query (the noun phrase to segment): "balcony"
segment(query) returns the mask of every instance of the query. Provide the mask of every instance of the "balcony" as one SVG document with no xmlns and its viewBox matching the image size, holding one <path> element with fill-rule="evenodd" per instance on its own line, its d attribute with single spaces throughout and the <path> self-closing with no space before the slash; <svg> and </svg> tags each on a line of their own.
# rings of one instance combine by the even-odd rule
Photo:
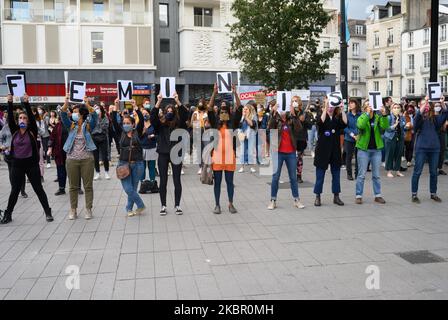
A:
<svg viewBox="0 0 448 320">
<path fill-rule="evenodd" d="M 415 74 L 415 69 L 413 68 L 406 68 L 405 70 L 405 74 L 407 75 L 411 75 Z"/>
<path fill-rule="evenodd" d="M 112 24 L 135 25 L 152 25 L 151 14 L 147 12 L 121 12 L 117 14 L 107 12 L 85 11 L 81 11 L 80 16 L 80 23 L 105 24 Z"/>
<path fill-rule="evenodd" d="M 4 17 L 4 21 L 24 22 L 39 23 L 47 22 L 64 23 L 75 23 L 77 18 L 76 13 L 76 7 L 72 6 L 64 9 L 60 9 L 56 10 L 52 9 L 40 9 L 18 8 L 7 8 L 3 9 Z"/>
<path fill-rule="evenodd" d="M 378 76 L 379 76 L 379 69 L 375 68 L 377 69 L 373 69 L 372 71 L 372 75 L 373 77 Z"/>
<path fill-rule="evenodd" d="M 421 66 L 420 69 L 420 73 L 425 74 L 425 73 L 429 73 L 430 71 L 430 67 Z"/>
</svg>

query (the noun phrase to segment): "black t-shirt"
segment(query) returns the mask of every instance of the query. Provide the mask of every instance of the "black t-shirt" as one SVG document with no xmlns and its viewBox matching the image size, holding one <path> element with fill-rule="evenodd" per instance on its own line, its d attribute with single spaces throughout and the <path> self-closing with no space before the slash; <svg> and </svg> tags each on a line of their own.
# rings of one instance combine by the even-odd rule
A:
<svg viewBox="0 0 448 320">
<path fill-rule="evenodd" d="M 132 149 L 130 146 L 131 138 L 130 138 L 125 134 L 122 135 L 120 142 L 121 150 L 119 159 L 126 162 L 129 161 L 129 151 L 132 150 L 131 153 L 132 153 L 130 158 L 132 162 L 135 161 L 143 161 L 143 151 L 140 143 L 136 135 L 136 133 L 134 133 L 134 135 L 132 139 Z"/>
<path fill-rule="evenodd" d="M 377 149 L 377 145 L 376 144 L 374 128 L 375 128 L 375 116 L 374 116 L 369 120 L 370 122 L 370 128 L 371 132 L 370 133 L 370 138 L 368 148 L 369 150 L 376 149 Z"/>
</svg>

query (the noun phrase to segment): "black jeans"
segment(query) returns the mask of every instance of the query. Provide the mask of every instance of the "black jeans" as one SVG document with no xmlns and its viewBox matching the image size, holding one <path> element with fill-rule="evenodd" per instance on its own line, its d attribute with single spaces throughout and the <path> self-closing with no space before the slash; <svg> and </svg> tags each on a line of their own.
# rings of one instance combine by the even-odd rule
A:
<svg viewBox="0 0 448 320">
<path fill-rule="evenodd" d="M 170 162 L 170 154 L 158 154 L 158 166 L 160 178 L 160 185 L 159 189 L 161 204 L 162 206 L 166 206 L 167 189 L 168 175 L 168 167 Z M 179 206 L 181 200 L 182 190 L 181 177 L 182 163 L 178 164 L 172 164 L 171 162 L 172 170 L 175 195 L 175 206 Z"/>
<path fill-rule="evenodd" d="M 9 161 L 6 161 L 7 165 L 8 165 L 9 177 L 11 188 L 13 183 L 13 178 L 12 169 L 11 160 L 7 160 Z M 22 186 L 21 188 L 21 192 L 22 194 L 25 193 L 26 178 L 27 177 L 23 176 Z"/>
<path fill-rule="evenodd" d="M 102 142 L 99 143 L 95 142 L 97 149 L 93 151 L 95 164 L 95 170 L 96 172 L 100 172 L 99 158 L 101 152 L 101 156 L 103 160 L 105 171 L 108 172 L 109 170 L 108 150 L 107 139 Z"/>
<path fill-rule="evenodd" d="M 225 179 L 227 187 L 227 191 L 229 202 L 229 203 L 233 203 L 234 189 L 234 182 L 233 184 L 234 177 L 234 173 L 233 171 L 214 171 L 214 188 L 215 202 L 218 207 L 220 204 L 221 185 L 222 181 L 223 172 L 225 173 Z"/>
<path fill-rule="evenodd" d="M 414 146 L 414 137 L 410 140 L 412 141 L 406 141 L 404 142 L 405 146 L 405 157 L 407 162 L 411 162 L 413 158 Z"/>
<path fill-rule="evenodd" d="M 51 163 L 51 157 L 47 156 L 48 146 L 49 141 L 49 137 L 45 138 L 41 138 L 42 146 L 44 155 L 43 156 L 45 161 L 49 164 Z"/>
<path fill-rule="evenodd" d="M 67 173 L 65 164 L 63 165 L 57 165 L 57 172 L 59 188 L 60 190 L 64 190 L 66 186 Z"/>
<path fill-rule="evenodd" d="M 352 142 L 345 140 L 344 143 L 345 159 L 345 163 L 347 172 L 347 176 L 348 175 L 352 176 L 353 171 L 352 170 L 352 163 L 353 155 L 355 158 L 355 178 L 357 177 L 358 173 L 358 167 L 357 150 L 355 146 L 357 142 Z"/>
<path fill-rule="evenodd" d="M 18 196 L 21 190 L 25 176 L 27 176 L 31 184 L 33 189 L 37 195 L 42 206 L 45 212 L 48 212 L 50 209 L 47 196 L 44 190 L 42 185 L 39 164 L 34 162 L 29 159 L 23 159 L 18 160 L 13 160 L 11 168 L 12 181 L 11 192 L 9 198 L 7 207 L 6 212 L 12 214 L 13 211 L 18 199 Z"/>
</svg>

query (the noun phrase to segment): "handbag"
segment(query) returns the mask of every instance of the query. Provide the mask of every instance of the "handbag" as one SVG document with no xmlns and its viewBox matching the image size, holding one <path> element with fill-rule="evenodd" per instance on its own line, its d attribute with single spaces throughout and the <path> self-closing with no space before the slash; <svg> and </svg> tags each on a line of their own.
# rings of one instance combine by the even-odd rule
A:
<svg viewBox="0 0 448 320">
<path fill-rule="evenodd" d="M 202 184 L 211 185 L 213 185 L 214 181 L 212 166 L 208 164 L 203 164 L 201 173 L 200 180 Z"/>
<path fill-rule="evenodd" d="M 130 175 L 130 168 L 129 164 L 131 160 L 132 150 L 132 138 L 131 136 L 130 145 L 128 162 L 124 164 L 117 166 L 116 171 L 116 175 L 118 179 L 122 180 L 126 178 Z"/>
</svg>

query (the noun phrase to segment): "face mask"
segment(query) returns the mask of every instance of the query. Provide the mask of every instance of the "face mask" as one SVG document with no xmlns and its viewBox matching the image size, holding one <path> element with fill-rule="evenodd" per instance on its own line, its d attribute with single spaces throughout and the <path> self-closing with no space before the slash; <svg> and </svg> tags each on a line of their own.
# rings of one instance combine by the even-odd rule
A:
<svg viewBox="0 0 448 320">
<path fill-rule="evenodd" d="M 38 114 L 41 115 L 43 114 L 43 111 L 42 110 L 38 110 Z"/>
<path fill-rule="evenodd" d="M 299 105 L 297 101 L 294 101 L 293 103 L 293 107 L 296 108 L 298 108 Z"/>
<path fill-rule="evenodd" d="M 94 111 L 99 115 L 101 111 L 98 109 L 96 110 Z"/>
<path fill-rule="evenodd" d="M 127 133 L 131 131 L 132 131 L 133 127 L 132 125 L 128 124 L 124 124 L 123 126 L 123 130 Z"/>
<path fill-rule="evenodd" d="M 440 107 L 436 107 L 434 108 L 435 112 L 440 112 L 442 108 Z"/>
<path fill-rule="evenodd" d="M 150 120 L 150 116 L 149 115 L 145 115 L 144 118 L 145 121 L 149 121 Z"/>
<path fill-rule="evenodd" d="M 395 109 L 392 111 L 395 116 L 398 116 L 400 114 L 400 110 L 396 109 Z"/>
<path fill-rule="evenodd" d="M 147 109 L 151 109 L 151 107 L 149 103 L 145 103 L 147 104 L 144 104 L 144 108 Z"/>
<path fill-rule="evenodd" d="M 78 122 L 79 118 L 79 113 L 73 113 L 72 116 L 73 121 Z"/>
<path fill-rule="evenodd" d="M 25 129 L 27 128 L 27 123 L 23 122 L 20 122 L 19 125 L 20 128 Z"/>
<path fill-rule="evenodd" d="M 167 114 L 166 112 L 165 119 L 168 121 L 172 121 L 174 118 L 174 113 L 172 112 L 168 112 Z"/>
</svg>

